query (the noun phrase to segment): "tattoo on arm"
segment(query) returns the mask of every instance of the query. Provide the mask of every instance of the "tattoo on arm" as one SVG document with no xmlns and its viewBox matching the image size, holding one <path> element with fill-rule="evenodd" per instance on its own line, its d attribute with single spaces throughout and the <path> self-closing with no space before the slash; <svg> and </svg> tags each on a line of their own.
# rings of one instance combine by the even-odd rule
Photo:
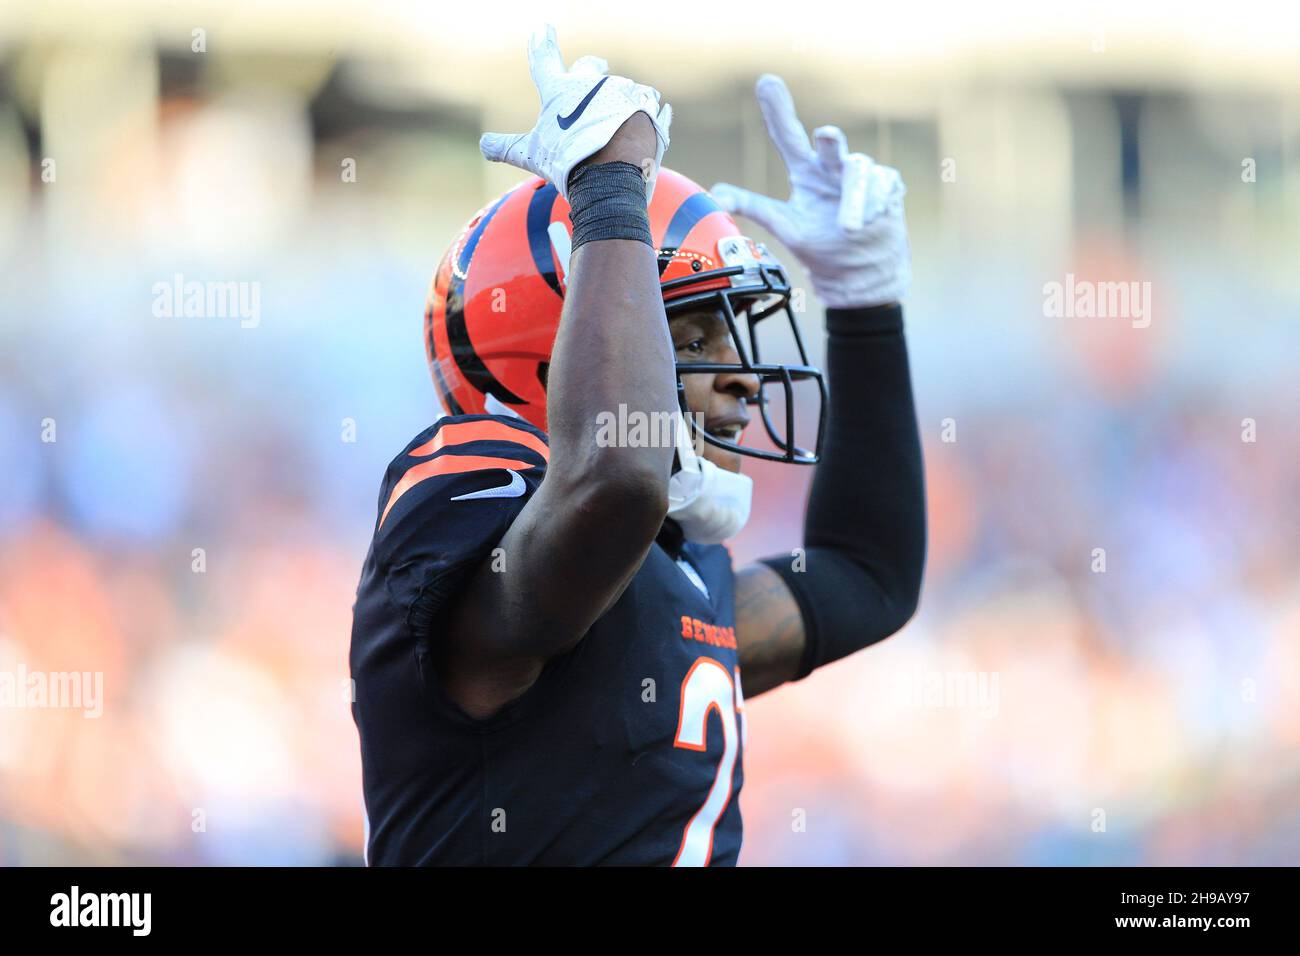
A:
<svg viewBox="0 0 1300 956">
<path fill-rule="evenodd" d="M 805 632 L 801 613 L 795 598 L 779 575 L 764 564 L 756 563 L 743 568 L 736 576 L 736 631 L 742 677 L 746 697 L 751 698 L 789 681 L 797 674 L 805 648 Z"/>
</svg>

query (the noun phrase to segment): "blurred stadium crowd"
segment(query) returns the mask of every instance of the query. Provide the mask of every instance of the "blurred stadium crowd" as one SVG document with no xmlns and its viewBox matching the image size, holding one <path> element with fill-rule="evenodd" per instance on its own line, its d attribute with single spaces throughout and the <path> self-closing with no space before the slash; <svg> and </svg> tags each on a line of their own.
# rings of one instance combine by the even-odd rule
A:
<svg viewBox="0 0 1300 956">
<path fill-rule="evenodd" d="M 1075 32 L 1014 47 L 989 41 L 960 57 L 863 62 L 762 47 L 705 65 L 659 38 L 648 53 L 596 28 L 567 44 L 566 55 L 600 51 L 616 71 L 641 69 L 677 110 L 667 163 L 707 185 L 722 179 L 777 193 L 783 181 L 751 102 L 752 79 L 766 70 L 785 74 L 808 125 L 843 124 L 852 145 L 900 168 L 907 182 L 916 278 L 906 311 L 927 467 L 932 542 L 921 612 L 900 636 L 749 706 L 743 864 L 1278 864 L 1300 859 L 1300 440 L 1295 425 L 1300 305 L 1300 75 L 1269 70 L 1265 39 L 1225 43 L 1195 76 L 1145 27 Z M 350 608 L 386 462 L 437 414 L 419 336 L 425 288 L 442 249 L 473 212 L 517 177 L 481 163 L 475 143 L 480 130 L 522 128 L 532 110 L 519 33 L 483 40 L 481 85 L 454 70 L 470 40 L 416 31 L 441 67 L 348 34 L 344 3 L 314 31 L 282 31 L 275 20 L 128 16 L 119 30 L 7 21 L 0 70 L 0 671 L 102 672 L 103 712 L 0 706 L 0 863 L 359 863 L 363 837 L 358 754 L 346 683 Z M 808 471 L 758 465 L 754 520 L 732 546 L 737 562 L 796 547 Z M 1152 283 L 1152 323 L 1046 316 L 1042 287 L 1065 278 Z M 259 315 L 159 316 L 156 288 L 182 278 L 255 286 Z M 801 321 L 815 354 L 823 352 L 821 307 L 811 299 Z"/>
</svg>

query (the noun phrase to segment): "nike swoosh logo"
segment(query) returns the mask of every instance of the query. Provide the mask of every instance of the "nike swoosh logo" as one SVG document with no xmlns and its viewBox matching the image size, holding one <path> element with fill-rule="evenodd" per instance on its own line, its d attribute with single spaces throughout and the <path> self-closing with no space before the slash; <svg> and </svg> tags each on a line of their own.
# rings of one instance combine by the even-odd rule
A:
<svg viewBox="0 0 1300 956">
<path fill-rule="evenodd" d="M 522 496 L 527 489 L 526 483 L 519 472 L 510 470 L 511 480 L 508 484 L 454 497 L 449 500 L 456 501 L 495 498 L 512 498 Z"/>
<path fill-rule="evenodd" d="M 581 115 L 599 90 L 610 77 L 606 76 L 601 79 L 588 93 L 569 116 L 561 117 L 557 112 L 556 119 L 561 130 L 568 130 Z"/>
</svg>

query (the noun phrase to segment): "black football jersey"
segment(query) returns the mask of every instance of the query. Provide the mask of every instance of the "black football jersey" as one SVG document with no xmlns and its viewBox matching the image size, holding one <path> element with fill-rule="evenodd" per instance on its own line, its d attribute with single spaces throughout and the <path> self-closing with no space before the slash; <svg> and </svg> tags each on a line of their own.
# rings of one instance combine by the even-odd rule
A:
<svg viewBox="0 0 1300 956">
<path fill-rule="evenodd" d="M 360 732 L 369 864 L 540 865 L 735 865 L 741 842 L 740 791 L 745 730 L 735 634 L 732 559 L 726 547 L 687 544 L 669 521 L 625 592 L 571 651 L 550 660 L 531 689 L 489 719 L 472 719 L 443 693 L 433 660 L 446 610 L 485 562 L 507 560 L 496 545 L 543 479 L 548 453 L 545 433 L 509 415 L 446 416 L 416 437 L 389 466 L 380 492 L 374 537 L 364 565 L 354 609 L 350 662 L 355 688 L 353 715 Z"/>
</svg>

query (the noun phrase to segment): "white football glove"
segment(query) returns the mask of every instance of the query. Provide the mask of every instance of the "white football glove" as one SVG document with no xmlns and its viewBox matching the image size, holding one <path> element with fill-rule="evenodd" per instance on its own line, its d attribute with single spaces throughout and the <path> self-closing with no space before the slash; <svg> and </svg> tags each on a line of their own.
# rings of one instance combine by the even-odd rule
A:
<svg viewBox="0 0 1300 956">
<path fill-rule="evenodd" d="M 583 56 L 567 71 L 551 24 L 531 35 L 528 52 L 531 74 L 540 96 L 541 108 L 535 128 L 522 134 L 485 133 L 480 140 L 481 153 L 490 161 L 504 162 L 546 178 L 568 201 L 568 176 L 575 166 L 607 145 L 624 122 L 638 111 L 646 112 L 656 129 L 657 146 L 654 168 L 647 184 L 647 204 L 651 198 L 662 156 L 669 143 L 670 105 L 660 105 L 660 91 L 623 77 L 608 75 L 606 61 L 596 56 Z"/>
<path fill-rule="evenodd" d="M 768 131 L 788 170 L 791 189 L 789 201 L 782 201 L 727 184 L 716 184 L 710 192 L 726 210 L 752 219 L 788 247 L 804 266 L 819 298 L 828 306 L 841 308 L 880 305 L 900 300 L 910 283 L 910 258 L 903 207 L 905 187 L 897 170 L 876 163 L 863 153 L 848 153 L 845 135 L 837 126 L 823 126 L 814 131 L 815 149 L 796 114 L 792 98 L 782 78 L 766 73 L 757 81 L 756 93 Z"/>
</svg>

